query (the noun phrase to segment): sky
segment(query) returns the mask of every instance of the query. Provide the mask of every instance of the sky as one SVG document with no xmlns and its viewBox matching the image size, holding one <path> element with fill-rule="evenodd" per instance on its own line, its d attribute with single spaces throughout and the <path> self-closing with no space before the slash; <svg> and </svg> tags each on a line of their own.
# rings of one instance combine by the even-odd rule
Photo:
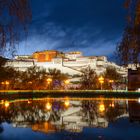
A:
<svg viewBox="0 0 140 140">
<path fill-rule="evenodd" d="M 65 52 L 72 51 L 82 51 L 85 56 L 94 55 L 92 56 L 103 55 L 107 55 L 110 59 L 113 58 L 115 49 L 117 45 L 121 39 L 124 29 L 126 25 L 126 10 L 124 7 L 124 0 L 31 0 L 32 14 L 32 21 L 29 26 L 28 33 L 28 39 L 21 39 L 19 45 L 17 53 L 25 55 L 26 54 L 30 54 L 36 51 L 49 50 L 51 49 Z"/>
</svg>

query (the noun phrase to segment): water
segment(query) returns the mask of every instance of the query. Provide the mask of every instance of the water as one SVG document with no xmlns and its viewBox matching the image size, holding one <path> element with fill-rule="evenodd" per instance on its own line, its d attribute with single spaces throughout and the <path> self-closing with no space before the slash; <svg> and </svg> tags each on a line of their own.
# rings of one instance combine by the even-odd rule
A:
<svg viewBox="0 0 140 140">
<path fill-rule="evenodd" d="M 45 98 L 41 99 L 32 100 L 28 99 L 9 101 L 0 101 L 0 140 L 94 140 L 130 140 L 134 139 L 140 140 L 140 99 L 107 99 L 103 98 L 81 99 L 71 99 L 67 98 L 61 99 L 56 99 Z"/>
</svg>

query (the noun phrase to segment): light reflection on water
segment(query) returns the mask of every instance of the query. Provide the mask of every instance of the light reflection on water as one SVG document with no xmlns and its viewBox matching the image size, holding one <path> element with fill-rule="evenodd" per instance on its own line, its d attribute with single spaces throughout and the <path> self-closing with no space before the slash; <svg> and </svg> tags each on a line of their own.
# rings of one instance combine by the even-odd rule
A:
<svg viewBox="0 0 140 140">
<path fill-rule="evenodd" d="M 77 139 L 87 140 L 92 138 L 97 139 L 129 139 L 135 138 L 140 139 L 140 133 L 139 135 L 140 127 L 140 106 L 139 99 L 119 99 L 97 98 L 80 99 L 68 98 L 59 98 L 55 99 L 51 98 L 45 98 L 41 99 L 27 99 L 11 101 L 0 101 L 0 140 L 11 139 L 22 139 L 20 140 L 27 139 L 31 140 L 38 139 L 45 139 L 49 138 L 53 140 L 60 139 L 74 140 Z"/>
</svg>

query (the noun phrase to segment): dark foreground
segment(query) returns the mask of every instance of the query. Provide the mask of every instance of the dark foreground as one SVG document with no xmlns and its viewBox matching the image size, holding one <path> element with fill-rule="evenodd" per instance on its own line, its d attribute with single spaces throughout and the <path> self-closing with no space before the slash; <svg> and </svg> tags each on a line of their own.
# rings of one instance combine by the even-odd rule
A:
<svg viewBox="0 0 140 140">
<path fill-rule="evenodd" d="M 33 131 L 29 128 L 13 128 L 12 125 L 5 123 L 4 122 L 3 126 L 5 130 L 1 135 L 0 133 L 0 139 L 3 140 L 48 140 L 89 140 L 129 140 L 139 140 L 140 138 L 139 132 L 140 130 L 140 125 L 138 124 L 131 124 L 127 118 L 121 118 L 123 119 L 119 119 L 117 122 L 111 123 L 110 124 L 107 129 L 101 128 L 84 128 L 82 133 L 74 133 L 63 131 L 61 132 L 45 134 L 40 132 L 35 132 Z M 126 132 L 127 129 L 127 134 Z"/>
</svg>

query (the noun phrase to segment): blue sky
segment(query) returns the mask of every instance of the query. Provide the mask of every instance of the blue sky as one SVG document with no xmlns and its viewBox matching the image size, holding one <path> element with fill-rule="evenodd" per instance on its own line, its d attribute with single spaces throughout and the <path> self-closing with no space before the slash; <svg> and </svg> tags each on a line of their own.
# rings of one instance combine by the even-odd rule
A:
<svg viewBox="0 0 140 140">
<path fill-rule="evenodd" d="M 111 57 L 114 53 L 117 44 L 120 40 L 122 36 L 124 29 L 126 25 L 126 9 L 124 9 L 124 0 L 31 0 L 32 13 L 33 15 L 32 21 L 29 27 L 29 34 L 27 40 L 21 39 L 20 42 L 17 53 L 22 54 L 30 54 L 35 51 L 39 51 L 49 49 L 55 49 L 66 52 L 69 51 L 83 51 L 85 55 L 106 55 Z"/>
</svg>

